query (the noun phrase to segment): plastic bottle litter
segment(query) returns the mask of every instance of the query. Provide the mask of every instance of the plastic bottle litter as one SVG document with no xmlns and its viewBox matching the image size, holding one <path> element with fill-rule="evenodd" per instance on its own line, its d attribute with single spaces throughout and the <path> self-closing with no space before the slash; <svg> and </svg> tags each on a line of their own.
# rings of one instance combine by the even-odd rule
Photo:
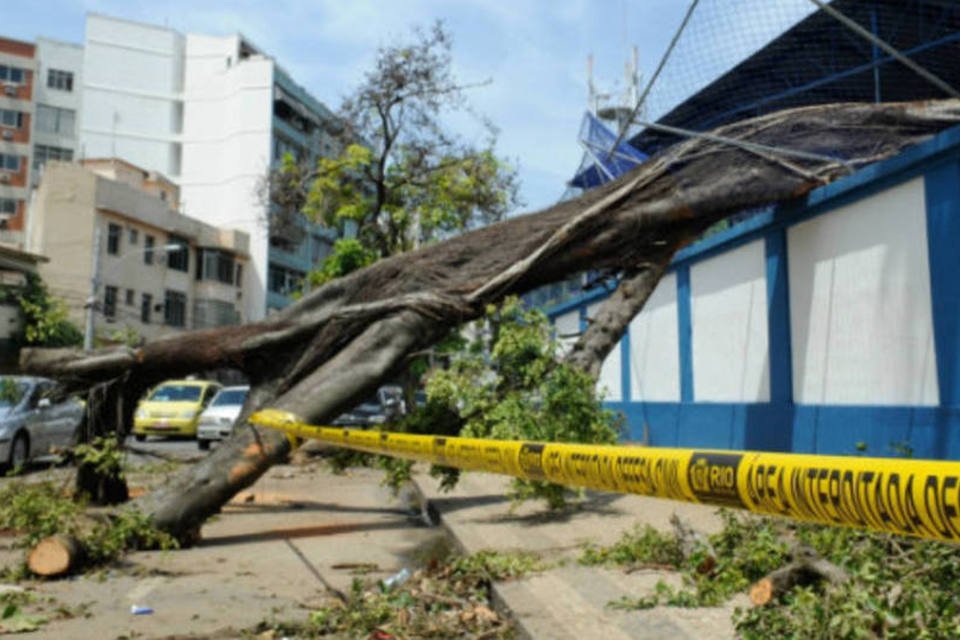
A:
<svg viewBox="0 0 960 640">
<path fill-rule="evenodd" d="M 150 607 L 137 605 L 131 605 L 131 615 L 149 615 L 153 613 L 154 609 Z"/>
<path fill-rule="evenodd" d="M 411 577 L 411 573 L 408 568 L 404 568 L 395 574 L 383 580 L 382 584 L 385 590 L 389 590 L 401 585 Z"/>
</svg>

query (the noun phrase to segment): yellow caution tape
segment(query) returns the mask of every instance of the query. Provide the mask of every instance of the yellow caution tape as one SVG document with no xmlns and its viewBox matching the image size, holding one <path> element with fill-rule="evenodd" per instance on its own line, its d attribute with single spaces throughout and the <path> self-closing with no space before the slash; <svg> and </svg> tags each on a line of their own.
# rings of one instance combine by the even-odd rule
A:
<svg viewBox="0 0 960 640">
<path fill-rule="evenodd" d="M 830 525 L 840 525 L 951 542 L 960 541 L 960 462 L 641 447 L 548 443 L 418 435 L 370 430 L 315 426 L 303 423 L 295 415 L 276 410 L 264 410 L 250 417 L 253 423 L 281 430 L 289 436 L 314 439 L 346 448 L 469 470 L 493 472 L 530 480 L 542 480 L 564 485 L 747 509 L 753 512 Z"/>
</svg>

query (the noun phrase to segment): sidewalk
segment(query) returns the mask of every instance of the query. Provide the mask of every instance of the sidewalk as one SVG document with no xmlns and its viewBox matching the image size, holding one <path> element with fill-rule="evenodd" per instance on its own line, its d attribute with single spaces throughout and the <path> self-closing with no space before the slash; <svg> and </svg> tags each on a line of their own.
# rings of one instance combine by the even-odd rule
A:
<svg viewBox="0 0 960 640">
<path fill-rule="evenodd" d="M 505 551 L 525 550 L 537 552 L 547 559 L 568 560 L 563 566 L 524 579 L 495 585 L 495 599 L 514 616 L 521 634 L 531 638 L 571 639 L 601 638 L 605 640 L 652 639 L 735 638 L 731 615 L 734 607 L 686 609 L 662 606 L 643 611 L 618 611 L 606 605 L 625 596 L 633 598 L 651 594 L 659 579 L 679 587 L 681 581 L 676 573 L 657 571 L 638 571 L 629 574 L 622 570 L 579 566 L 576 561 L 584 544 L 610 545 L 637 525 L 649 524 L 659 529 L 670 530 L 669 518 L 674 512 L 698 530 L 709 533 L 721 528 L 714 508 L 637 496 L 589 493 L 579 509 L 558 515 L 547 514 L 542 503 L 528 503 L 512 511 L 506 495 L 510 479 L 489 474 L 464 473 L 454 492 L 439 493 L 436 480 L 421 473 L 415 482 L 442 524 L 467 554 L 486 549 Z"/>
<path fill-rule="evenodd" d="M 381 486 L 382 472 L 372 469 L 354 469 L 345 475 L 334 475 L 320 462 L 303 466 L 277 466 L 204 525 L 202 542 L 194 548 L 170 552 L 137 552 L 109 569 L 64 580 L 25 584 L 36 594 L 73 610 L 77 617 L 50 615 L 51 621 L 27 637 L 39 639 L 169 638 L 173 637 L 234 638 L 264 621 L 303 619 L 312 610 L 329 601 L 328 588 L 347 592 L 359 566 L 370 571 L 364 578 L 383 579 L 405 567 L 414 569 L 449 548 L 450 538 L 468 554 L 486 549 L 536 551 L 547 560 L 568 561 L 537 575 L 494 585 L 495 604 L 515 620 L 521 637 L 560 639 L 732 638 L 731 606 L 714 609 L 657 608 L 643 611 L 617 611 L 606 606 L 611 601 L 650 594 L 660 579 L 679 585 L 679 576 L 673 572 L 619 570 L 577 565 L 583 543 L 611 544 L 639 523 L 670 530 L 669 517 L 675 512 L 702 532 L 716 530 L 719 525 L 712 508 L 617 494 L 589 494 L 579 508 L 558 515 L 547 513 L 541 503 L 528 503 L 512 511 L 506 495 L 509 478 L 466 472 L 453 493 L 439 494 L 436 480 L 423 474 L 416 477 L 416 489 L 397 499 Z M 442 528 L 425 526 L 415 507 L 421 498 Z M 150 615 L 131 615 L 132 604 L 153 609 Z M 7 562 L 21 557 L 22 551 L 8 551 Z"/>
<path fill-rule="evenodd" d="M 139 552 L 131 554 L 120 566 L 64 580 L 26 584 L 42 597 L 50 597 L 82 614 L 68 619 L 55 619 L 25 637 L 34 640 L 200 637 L 209 638 L 236 638 L 262 621 L 304 619 L 310 610 L 328 602 L 327 587 L 348 592 L 357 565 L 367 565 L 370 578 L 383 578 L 417 562 L 416 555 L 445 535 L 442 531 L 425 527 L 410 505 L 398 501 L 381 485 L 382 473 L 372 469 L 356 469 L 343 476 L 331 474 L 321 462 L 308 467 L 278 466 L 237 497 L 218 516 L 205 523 L 202 542 L 193 548 L 167 552 Z M 131 615 L 132 604 L 151 608 L 150 615 Z"/>
</svg>

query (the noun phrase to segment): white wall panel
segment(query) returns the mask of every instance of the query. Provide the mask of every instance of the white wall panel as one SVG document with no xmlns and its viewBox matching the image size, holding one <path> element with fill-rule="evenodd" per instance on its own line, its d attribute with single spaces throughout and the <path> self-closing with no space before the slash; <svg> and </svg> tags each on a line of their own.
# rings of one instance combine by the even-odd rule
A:
<svg viewBox="0 0 960 640">
<path fill-rule="evenodd" d="M 937 405 L 938 393 L 933 338 L 926 229 L 924 185 L 922 179 L 916 179 L 788 229 L 788 239 L 795 402 L 807 404 Z"/>
<path fill-rule="evenodd" d="M 699 401 L 730 402 L 764 402 L 769 400 L 769 363 L 764 242 L 759 240 L 693 265 L 690 271 L 691 293 L 692 350 L 694 400 Z"/>
<path fill-rule="evenodd" d="M 680 401 L 679 345 L 678 340 L 677 281 L 674 273 L 663 277 L 640 313 L 631 322 L 629 327 L 630 337 L 631 399 L 635 401 Z"/>
<path fill-rule="evenodd" d="M 623 400 L 622 379 L 622 361 L 620 345 L 619 344 L 612 349 L 603 363 L 597 384 L 597 388 L 602 394 L 604 400 L 618 402 Z M 593 318 L 600 307 L 600 303 L 587 307 L 587 318 Z"/>
<path fill-rule="evenodd" d="M 576 342 L 580 332 L 580 317 L 578 309 L 556 317 L 553 322 L 556 333 L 559 346 L 559 357 L 565 356 Z"/>
</svg>

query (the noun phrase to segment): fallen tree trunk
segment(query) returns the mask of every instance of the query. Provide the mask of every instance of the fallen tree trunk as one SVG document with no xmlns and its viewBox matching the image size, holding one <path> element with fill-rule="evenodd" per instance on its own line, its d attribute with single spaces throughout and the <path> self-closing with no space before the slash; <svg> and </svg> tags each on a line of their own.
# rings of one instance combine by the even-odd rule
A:
<svg viewBox="0 0 960 640">
<path fill-rule="evenodd" d="M 677 250 L 716 221 L 744 209 L 795 198 L 858 167 L 889 156 L 958 121 L 960 101 L 892 105 L 832 105 L 791 110 L 721 127 L 713 139 L 692 139 L 675 146 L 621 178 L 580 197 L 535 214 L 518 217 L 412 252 L 387 259 L 314 290 L 293 306 L 263 322 L 189 333 L 148 343 L 139 349 L 120 348 L 95 352 L 24 350 L 21 363 L 26 372 L 57 377 L 73 390 L 104 383 L 122 389 L 119 400 L 131 407 L 142 390 L 165 378 L 224 367 L 242 370 L 252 381 L 241 422 L 254 410 L 269 406 L 295 413 L 309 422 L 324 422 L 344 411 L 400 369 L 411 354 L 427 348 L 453 328 L 482 314 L 485 305 L 590 268 L 626 272 L 621 290 L 606 302 L 574 351 L 573 360 L 587 371 L 596 371 Z M 244 424 L 237 434 L 203 461 L 177 475 L 169 485 L 136 501 L 161 528 L 182 539 L 190 537 L 207 517 L 289 452 L 289 442 L 278 433 Z M 785 147 L 790 153 L 772 152 L 770 146 Z"/>
</svg>

